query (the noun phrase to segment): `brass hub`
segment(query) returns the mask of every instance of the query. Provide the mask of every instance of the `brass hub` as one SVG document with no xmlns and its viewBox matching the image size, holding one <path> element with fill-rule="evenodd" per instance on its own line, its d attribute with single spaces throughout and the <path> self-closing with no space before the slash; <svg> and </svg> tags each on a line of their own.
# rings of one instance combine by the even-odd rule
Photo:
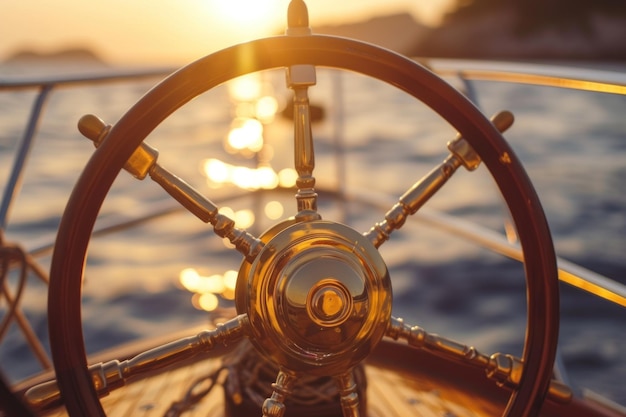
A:
<svg viewBox="0 0 626 417">
<path fill-rule="evenodd" d="M 353 300 L 347 287 L 340 281 L 332 278 L 328 278 L 320 281 L 309 291 L 306 302 L 307 312 L 312 321 L 321 326 L 326 327 L 330 327 L 337 326 L 345 322 L 353 312 Z"/>
<path fill-rule="evenodd" d="M 338 375 L 353 367 L 365 358 L 382 337 L 390 320 L 391 310 L 391 287 L 387 268 L 376 248 L 361 234 L 342 224 L 318 220 L 289 225 L 279 232 L 273 231 L 265 246 L 252 265 L 246 264 L 240 272 L 240 285 L 247 284 L 236 291 L 245 301 L 238 303 L 238 309 L 247 314 L 251 323 L 252 342 L 261 353 L 279 365 L 295 372 L 305 372 L 317 375 Z"/>
</svg>

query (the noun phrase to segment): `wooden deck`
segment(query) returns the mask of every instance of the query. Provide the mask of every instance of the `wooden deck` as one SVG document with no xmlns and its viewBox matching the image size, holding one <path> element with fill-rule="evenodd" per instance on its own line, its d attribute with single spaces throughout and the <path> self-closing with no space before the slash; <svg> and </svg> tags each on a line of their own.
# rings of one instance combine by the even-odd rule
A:
<svg viewBox="0 0 626 417">
<path fill-rule="evenodd" d="M 384 341 L 368 361 L 365 368 L 367 379 L 367 417 L 417 416 L 424 417 L 465 417 L 500 416 L 510 394 L 485 377 L 483 371 L 457 364 L 429 354 L 408 349 L 403 345 Z M 101 399 L 102 405 L 109 417 L 141 417 L 166 416 L 172 404 L 182 400 L 194 381 L 211 374 L 221 366 L 221 358 L 208 358 L 135 381 Z M 621 412 L 608 410 L 596 404 L 574 400 L 566 405 L 545 401 L 541 416 L 625 417 Z M 216 384 L 211 391 L 191 408 L 179 415 L 187 417 L 227 416 L 225 409 L 224 390 L 222 384 Z M 40 415 L 52 417 L 68 416 L 66 411 L 63 408 Z"/>
<path fill-rule="evenodd" d="M 437 389 L 420 390 L 413 386 L 401 375 L 390 373 L 376 367 L 368 367 L 366 371 L 368 379 L 368 417 L 406 416 L 412 415 L 428 417 L 476 417 L 486 415 L 480 412 L 472 411 L 460 405 L 455 401 L 442 395 Z M 193 381 L 209 373 L 218 367 L 219 363 L 214 360 L 209 360 L 194 366 L 189 366 L 166 372 L 151 378 L 135 382 L 100 400 L 108 416 L 123 417 L 132 417 L 165 416 L 173 403 L 182 399 Z M 224 408 L 224 391 L 222 385 L 217 385 L 210 393 L 192 408 L 181 415 L 190 417 L 201 416 L 227 417 Z M 55 417 L 63 417 L 68 415 L 63 408 L 44 416 Z"/>
</svg>

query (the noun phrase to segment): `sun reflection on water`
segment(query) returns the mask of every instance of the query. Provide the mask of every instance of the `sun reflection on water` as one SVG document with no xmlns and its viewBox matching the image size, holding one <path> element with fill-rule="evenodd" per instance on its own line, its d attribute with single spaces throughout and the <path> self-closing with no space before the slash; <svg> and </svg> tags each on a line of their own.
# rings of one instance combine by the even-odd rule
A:
<svg viewBox="0 0 626 417">
<path fill-rule="evenodd" d="M 192 293 L 192 303 L 195 308 L 209 312 L 215 310 L 219 307 L 220 299 L 227 300 L 233 300 L 234 298 L 237 276 L 237 271 L 231 270 L 227 271 L 222 275 L 217 274 L 208 276 L 202 276 L 195 268 L 186 268 L 180 272 L 179 279 L 184 288 Z"/>
<path fill-rule="evenodd" d="M 238 117 L 239 118 L 234 119 L 231 125 L 231 129 L 227 136 L 226 149 L 231 153 L 242 152 L 240 151 L 248 150 L 255 153 L 261 151 L 263 144 L 263 126 L 259 119 Z"/>
<path fill-rule="evenodd" d="M 296 174 L 278 173 L 272 168 L 271 162 L 275 152 L 272 147 L 266 143 L 264 136 L 264 127 L 273 121 L 279 106 L 270 83 L 264 82 L 262 73 L 253 73 L 231 80 L 227 85 L 229 94 L 234 104 L 235 110 L 230 129 L 224 140 L 224 148 L 229 154 L 249 160 L 254 159 L 257 167 L 253 168 L 245 166 L 232 164 L 216 159 L 208 159 L 203 162 L 202 171 L 208 180 L 208 185 L 212 188 L 218 188 L 224 185 L 230 184 L 246 190 L 274 189 L 280 186 L 292 187 L 295 183 Z"/>
<path fill-rule="evenodd" d="M 234 101 L 239 102 L 250 102 L 259 98 L 262 94 L 264 85 L 262 81 L 260 73 L 253 73 L 238 77 L 228 82 L 227 86 L 229 94 Z"/>
<path fill-rule="evenodd" d="M 295 186 L 295 180 L 298 174 L 292 169 L 284 169 L 277 173 L 271 166 L 265 165 L 254 168 L 229 164 L 217 159 L 206 159 L 203 164 L 202 170 L 208 181 L 208 185 L 212 188 L 217 188 L 227 184 L 234 185 L 245 190 L 257 190 L 261 189 L 268 190 L 274 189 L 279 186 L 289 188 Z"/>
<path fill-rule="evenodd" d="M 228 186 L 234 186 L 248 191 L 295 187 L 298 174 L 294 168 L 286 168 L 277 172 L 272 165 L 275 149 L 265 141 L 265 126 L 273 122 L 279 108 L 278 100 L 273 96 L 271 84 L 264 82 L 262 74 L 255 73 L 240 77 L 228 83 L 228 91 L 234 106 L 233 117 L 228 134 L 224 137 L 223 148 L 235 160 L 244 160 L 246 165 L 256 163 L 254 167 L 247 166 L 214 158 L 204 160 L 201 165 L 201 172 L 206 178 L 208 186 L 213 189 Z M 192 304 L 197 309 L 210 312 L 219 308 L 221 300 L 233 300 L 238 272 L 233 270 L 226 271 L 223 275 L 217 274 L 205 276 L 193 268 L 185 268 L 179 274 L 180 284 L 188 291 L 192 293 Z M 257 212 L 248 209 L 237 210 L 224 206 L 218 211 L 234 221 L 237 228 L 248 229 L 254 225 L 259 215 L 274 221 L 283 217 L 285 209 L 281 201 L 269 201 Z M 226 247 L 233 247 L 227 238 L 222 241 Z"/>
</svg>

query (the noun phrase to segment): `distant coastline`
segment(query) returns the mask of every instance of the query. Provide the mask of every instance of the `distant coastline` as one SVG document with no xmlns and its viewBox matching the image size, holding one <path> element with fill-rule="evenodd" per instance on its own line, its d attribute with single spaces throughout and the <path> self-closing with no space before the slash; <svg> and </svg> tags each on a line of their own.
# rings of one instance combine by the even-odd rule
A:
<svg viewBox="0 0 626 417">
<path fill-rule="evenodd" d="M 313 27 L 313 33 L 326 34 L 355 38 L 391 49 L 404 55 L 410 56 L 481 59 L 504 59 L 545 60 L 626 61 L 626 21 L 624 17 L 595 13 L 589 16 L 589 26 L 582 28 L 571 27 L 567 30 L 547 27 L 533 32 L 522 34 L 516 33 L 515 26 L 516 17 L 510 8 L 502 7 L 483 13 L 470 16 L 459 16 L 438 27 L 430 27 L 417 22 L 409 13 L 404 13 L 378 17 L 367 21 L 334 26 Z"/>
<path fill-rule="evenodd" d="M 21 49 L 11 54 L 3 60 L 3 63 L 66 63 L 68 62 L 81 64 L 100 65 L 108 65 L 103 59 L 93 51 L 88 48 L 82 47 L 72 47 L 46 52 L 37 51 L 32 49 L 26 48 Z"/>
<path fill-rule="evenodd" d="M 626 17 L 597 12 L 590 13 L 585 27 L 570 26 L 566 29 L 554 27 L 543 27 L 536 31 L 520 34 L 515 29 L 516 16 L 511 8 L 505 6 L 472 15 L 455 15 L 447 19 L 442 26 L 432 27 L 420 23 L 408 12 L 375 17 L 364 21 L 335 25 L 313 26 L 313 33 L 349 37 L 378 45 L 411 57 L 427 57 L 507 60 L 557 60 L 626 62 Z M 26 47 L 20 49 L 0 60 L 1 64 L 70 64 L 86 67 L 109 66 L 105 59 L 88 47 L 76 46 L 45 52 Z"/>
<path fill-rule="evenodd" d="M 523 32 L 518 29 L 518 17 L 511 8 L 502 7 L 486 13 L 473 16 L 462 16 L 452 19 L 446 24 L 431 31 L 411 53 L 426 56 L 434 56 L 456 58 L 491 59 L 558 60 L 613 61 L 626 61 L 626 19 L 621 16 L 612 16 L 597 12 L 590 12 L 585 23 L 573 23 L 568 26 L 546 26 Z"/>
</svg>

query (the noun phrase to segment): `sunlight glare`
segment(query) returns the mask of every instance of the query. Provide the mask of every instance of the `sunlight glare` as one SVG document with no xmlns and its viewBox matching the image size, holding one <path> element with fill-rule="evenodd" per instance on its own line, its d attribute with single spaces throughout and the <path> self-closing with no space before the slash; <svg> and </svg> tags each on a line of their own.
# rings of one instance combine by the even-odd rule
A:
<svg viewBox="0 0 626 417">
<path fill-rule="evenodd" d="M 217 0 L 214 1 L 216 10 L 223 18 L 228 20 L 234 25 L 241 27 L 245 26 L 249 28 L 259 29 L 266 27 L 269 23 L 273 23 L 277 12 L 277 7 L 280 0 Z"/>
<path fill-rule="evenodd" d="M 257 100 L 262 94 L 262 88 L 263 86 L 260 73 L 253 73 L 238 77 L 232 80 L 227 84 L 229 93 L 232 99 L 236 101 L 249 102 Z"/>
</svg>

